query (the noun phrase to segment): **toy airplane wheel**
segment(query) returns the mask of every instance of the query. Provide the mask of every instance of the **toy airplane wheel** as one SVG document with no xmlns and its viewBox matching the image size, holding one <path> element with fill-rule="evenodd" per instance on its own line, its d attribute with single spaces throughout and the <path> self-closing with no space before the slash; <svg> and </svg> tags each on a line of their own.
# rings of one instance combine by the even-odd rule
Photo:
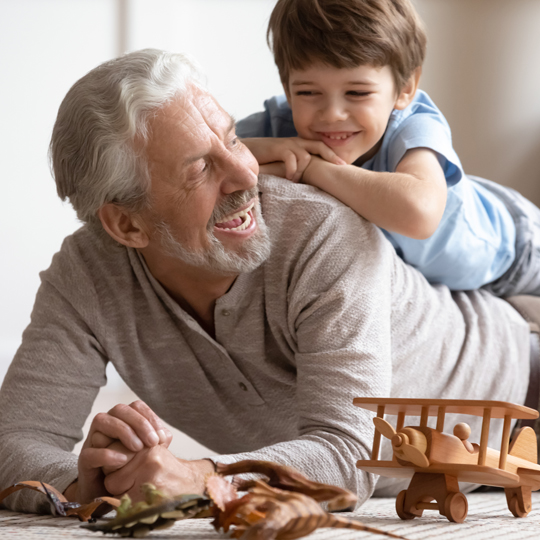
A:
<svg viewBox="0 0 540 540">
<path fill-rule="evenodd" d="M 453 492 L 446 497 L 444 505 L 445 515 L 450 522 L 462 523 L 466 518 L 468 511 L 468 504 L 466 496 L 460 492 Z"/>
<path fill-rule="evenodd" d="M 509 509 L 513 515 L 517 518 L 522 518 L 527 516 L 529 512 L 524 509 L 520 506 L 518 496 L 513 496 L 508 503 L 508 505 Z"/>
<path fill-rule="evenodd" d="M 405 511 L 404 507 L 405 499 L 407 491 L 403 489 L 398 495 L 396 499 L 396 511 L 399 517 L 403 520 L 411 520 L 418 516 L 409 512 Z M 421 511 L 420 514 L 421 517 Z"/>
</svg>

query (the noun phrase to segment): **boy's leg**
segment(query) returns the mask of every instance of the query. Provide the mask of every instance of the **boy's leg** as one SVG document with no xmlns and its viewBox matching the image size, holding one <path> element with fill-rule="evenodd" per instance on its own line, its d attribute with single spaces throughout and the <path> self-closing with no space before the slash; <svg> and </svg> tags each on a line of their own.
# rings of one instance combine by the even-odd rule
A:
<svg viewBox="0 0 540 540">
<path fill-rule="evenodd" d="M 515 259 L 510 268 L 497 280 L 483 287 L 485 289 L 499 297 L 505 297 L 519 295 L 529 295 L 540 296 L 540 209 L 515 190 L 478 177 L 470 176 L 470 178 L 490 191 L 503 201 L 513 218 L 516 228 L 516 250 Z"/>
<path fill-rule="evenodd" d="M 532 296 L 521 295 L 507 298 L 506 301 L 512 305 L 529 324 L 531 329 L 530 340 L 530 362 L 529 387 L 524 405 L 533 409 L 540 410 L 540 298 Z M 540 456 L 540 418 L 535 420 L 521 420 L 517 422 L 514 428 L 514 433 L 519 429 L 526 426 L 532 427 L 536 431 L 538 459 Z"/>
</svg>

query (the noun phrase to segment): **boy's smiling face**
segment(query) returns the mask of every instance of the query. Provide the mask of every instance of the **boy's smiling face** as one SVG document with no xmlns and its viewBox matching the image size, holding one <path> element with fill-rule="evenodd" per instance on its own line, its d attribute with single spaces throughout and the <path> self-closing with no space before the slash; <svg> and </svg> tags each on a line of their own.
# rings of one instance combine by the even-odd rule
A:
<svg viewBox="0 0 540 540">
<path fill-rule="evenodd" d="M 294 124 L 300 138 L 322 141 L 350 165 L 361 157 L 361 164 L 372 157 L 377 151 L 393 109 L 403 109 L 412 101 L 416 87 L 412 78 L 401 92 L 397 92 L 392 72 L 389 66 L 377 67 L 362 65 L 351 69 L 337 68 L 325 64 L 317 63 L 304 70 L 291 70 L 286 94 L 293 113 Z"/>
</svg>

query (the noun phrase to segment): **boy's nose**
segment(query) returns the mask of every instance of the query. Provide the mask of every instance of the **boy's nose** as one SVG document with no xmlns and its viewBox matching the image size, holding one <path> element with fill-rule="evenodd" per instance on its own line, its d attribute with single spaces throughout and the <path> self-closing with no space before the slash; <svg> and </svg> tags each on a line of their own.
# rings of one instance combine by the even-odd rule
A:
<svg viewBox="0 0 540 540">
<path fill-rule="evenodd" d="M 336 101 L 328 101 L 323 107 L 320 112 L 320 116 L 323 121 L 329 124 L 346 120 L 348 116 L 347 110 L 343 103 Z"/>
</svg>

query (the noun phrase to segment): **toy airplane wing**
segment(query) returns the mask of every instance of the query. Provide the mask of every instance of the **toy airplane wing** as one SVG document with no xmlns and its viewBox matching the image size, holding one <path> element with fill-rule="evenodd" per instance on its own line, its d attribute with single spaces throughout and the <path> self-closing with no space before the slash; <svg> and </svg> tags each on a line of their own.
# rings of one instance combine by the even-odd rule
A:
<svg viewBox="0 0 540 540">
<path fill-rule="evenodd" d="M 433 399 L 385 398 L 364 398 L 358 397 L 353 400 L 353 404 L 364 409 L 377 413 L 382 406 L 385 414 L 396 415 L 403 414 L 409 416 L 437 416 L 449 413 L 461 414 L 484 417 L 487 410 L 491 419 L 498 418 L 502 419 L 508 416 L 512 419 L 533 419 L 538 418 L 539 412 L 526 406 L 500 401 Z"/>
<path fill-rule="evenodd" d="M 539 412 L 521 405 L 498 401 L 386 398 L 357 398 L 352 402 L 357 406 L 377 413 L 371 460 L 358 460 L 357 466 L 369 472 L 390 477 L 408 478 L 419 472 L 452 475 L 460 481 L 505 487 L 515 486 L 525 481 L 532 484 L 540 484 L 540 469 L 536 463 L 536 438 L 530 427 L 520 434 L 518 444 L 509 448 L 510 427 L 512 419 L 536 419 Z M 454 427 L 454 436 L 443 432 L 446 413 L 471 415 L 483 418 L 480 445 L 469 443 L 470 427 L 466 424 L 460 424 Z M 487 447 L 491 419 L 504 419 L 503 434 L 500 453 Z M 381 435 L 391 440 L 394 456 L 392 461 L 379 460 Z M 405 416 L 419 416 L 420 420 L 417 426 L 404 427 Z M 385 414 L 397 416 L 396 429 L 384 419 Z M 437 425 L 435 429 L 427 427 L 428 417 L 437 417 Z"/>
<path fill-rule="evenodd" d="M 405 479 L 412 478 L 415 473 L 443 474 L 453 476 L 457 478 L 458 482 L 462 482 L 501 487 L 512 487 L 517 486 L 520 482 L 520 475 L 516 474 L 496 468 L 486 466 L 470 465 L 453 465 L 443 464 L 431 465 L 425 468 L 412 466 L 404 466 L 394 461 L 370 460 L 357 460 L 357 467 L 371 473 L 393 478 L 401 478 Z M 526 475 L 529 471 L 523 471 Z"/>
</svg>

